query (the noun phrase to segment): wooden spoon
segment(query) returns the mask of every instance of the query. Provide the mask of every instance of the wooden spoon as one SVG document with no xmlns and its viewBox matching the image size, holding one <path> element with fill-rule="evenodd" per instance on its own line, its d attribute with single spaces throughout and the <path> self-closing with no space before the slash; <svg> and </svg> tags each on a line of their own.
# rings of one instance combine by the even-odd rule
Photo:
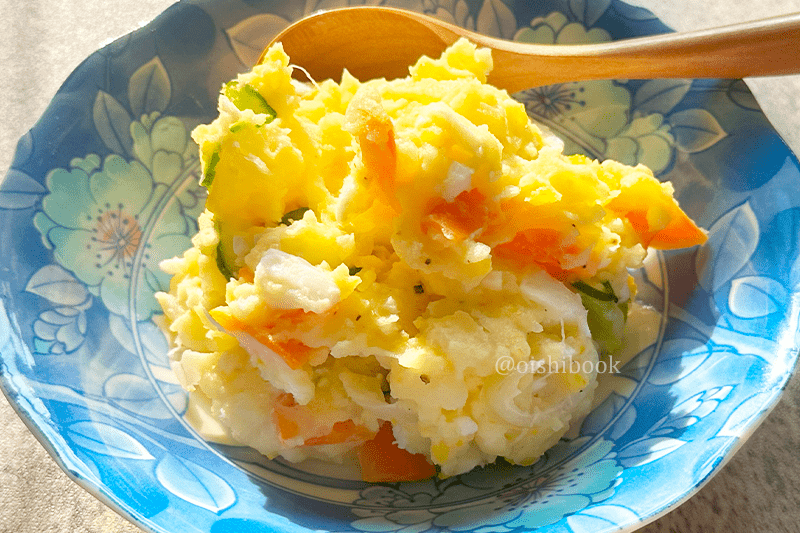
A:
<svg viewBox="0 0 800 533">
<path fill-rule="evenodd" d="M 393 78 L 406 76 L 410 65 L 423 55 L 437 57 L 458 38 L 465 37 L 477 44 L 492 49 L 494 64 L 488 83 L 512 92 L 543 85 L 590 79 L 714 78 L 733 78 L 800 73 L 800 13 L 695 32 L 665 34 L 608 43 L 572 45 L 543 45 L 514 42 L 481 35 L 416 12 L 384 7 L 360 6 L 320 12 L 297 21 L 274 38 L 272 43 L 281 42 L 294 64 L 304 67 L 314 79 L 339 79 L 344 68 L 361 80 L 379 77 Z"/>
</svg>

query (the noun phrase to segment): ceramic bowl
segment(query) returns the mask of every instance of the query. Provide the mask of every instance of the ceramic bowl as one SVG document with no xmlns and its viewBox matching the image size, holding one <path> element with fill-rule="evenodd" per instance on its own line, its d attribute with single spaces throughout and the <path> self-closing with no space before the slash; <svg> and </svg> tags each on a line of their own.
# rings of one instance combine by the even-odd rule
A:
<svg viewBox="0 0 800 533">
<path fill-rule="evenodd" d="M 415 532 L 440 531 L 504 532 L 526 530 L 581 533 L 630 531 L 683 501 L 719 469 L 774 405 L 797 360 L 800 302 L 800 174 L 797 161 L 765 118 L 745 84 L 739 80 L 598 81 L 542 87 L 517 94 L 531 116 L 565 140 L 567 151 L 649 165 L 662 180 L 672 180 L 684 209 L 710 233 L 703 248 L 651 255 L 638 276 L 642 298 L 661 312 L 655 337 L 634 343 L 616 375 L 606 377 L 595 409 L 535 465 L 520 468 L 501 463 L 448 479 L 396 484 L 366 484 L 334 470 L 267 460 L 247 448 L 207 443 L 187 421 L 187 398 L 169 369 L 166 341 L 155 324 L 161 311 L 152 295 L 169 283 L 157 264 L 189 247 L 204 200 L 197 151 L 188 134 L 195 125 L 213 120 L 220 85 L 254 63 L 264 45 L 288 23 L 318 9 L 343 6 L 342 0 L 321 1 L 194 0 L 177 3 L 148 25 L 94 53 L 71 74 L 37 125 L 21 141 L 0 189 L 0 345 L 3 390 L 34 433 L 73 479 L 146 531 L 166 533 L 229 533 L 325 531 Z M 549 0 L 509 3 L 498 0 L 395 0 L 392 5 L 425 12 L 478 31 L 521 41 L 563 43 L 606 41 L 668 31 L 651 13 L 615 0 Z"/>
</svg>

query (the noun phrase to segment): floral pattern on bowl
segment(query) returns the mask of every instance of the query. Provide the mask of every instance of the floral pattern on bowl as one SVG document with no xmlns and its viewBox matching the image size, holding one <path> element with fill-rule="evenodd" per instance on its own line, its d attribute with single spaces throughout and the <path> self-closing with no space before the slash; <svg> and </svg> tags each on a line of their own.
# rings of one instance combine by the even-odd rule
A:
<svg viewBox="0 0 800 533">
<path fill-rule="evenodd" d="M 317 10 L 358 3 L 339 0 L 282 3 L 252 0 L 195 0 L 175 4 L 151 24 L 91 55 L 65 83 L 38 125 L 20 141 L 11 169 L 0 186 L 0 218 L 5 237 L 0 243 L 0 363 L 3 390 L 61 466 L 83 486 L 149 532 L 369 531 L 590 532 L 629 531 L 680 502 L 714 473 L 774 405 L 797 360 L 800 279 L 798 163 L 769 124 L 740 80 L 615 80 L 561 84 L 519 92 L 530 115 L 562 138 L 568 151 L 651 166 L 663 180 L 671 180 L 685 209 L 709 231 L 709 243 L 698 251 L 653 254 L 637 275 L 642 299 L 662 312 L 655 341 L 634 346 L 617 373 L 606 379 L 595 409 L 536 464 L 526 467 L 498 463 L 457 477 L 402 484 L 364 484 L 333 468 L 269 461 L 245 447 L 203 441 L 189 423 L 193 409 L 169 368 L 167 343 L 156 325 L 161 314 L 152 294 L 169 283 L 157 263 L 188 248 L 204 203 L 196 149 L 188 134 L 194 126 L 213 119 L 219 85 L 252 63 L 273 35 L 293 20 Z M 478 31 L 516 40 L 545 43 L 598 42 L 668 30 L 647 11 L 613 0 L 390 0 L 382 3 L 421 11 Z"/>
</svg>

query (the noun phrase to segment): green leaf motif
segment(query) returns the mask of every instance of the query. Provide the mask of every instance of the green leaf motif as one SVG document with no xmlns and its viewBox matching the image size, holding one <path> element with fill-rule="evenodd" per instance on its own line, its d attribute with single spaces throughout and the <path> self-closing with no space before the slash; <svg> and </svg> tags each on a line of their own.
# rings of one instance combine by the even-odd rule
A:
<svg viewBox="0 0 800 533">
<path fill-rule="evenodd" d="M 688 92 L 691 86 L 692 80 L 688 79 L 660 79 L 646 82 L 637 90 L 633 98 L 633 106 L 639 113 L 644 114 L 659 113 L 665 115 L 671 111 L 684 97 Z"/>
<path fill-rule="evenodd" d="M 569 0 L 569 7 L 571 12 L 588 28 L 592 27 L 611 5 L 611 0 L 600 0 L 596 1 L 588 0 Z"/>
<path fill-rule="evenodd" d="M 649 438 L 645 437 L 636 440 L 625 446 L 620 450 L 619 455 L 622 464 L 627 467 L 640 466 L 653 462 L 671 453 L 686 444 L 687 442 L 679 439 L 664 437 L 657 437 Z"/>
<path fill-rule="evenodd" d="M 168 287 L 164 287 L 156 275 L 150 269 L 144 268 L 144 275 L 143 273 L 144 281 L 147 286 L 153 293 L 168 290 Z"/>
<path fill-rule="evenodd" d="M 163 420 L 171 418 L 172 414 L 163 401 L 153 383 L 142 377 L 133 374 L 119 373 L 109 378 L 104 385 L 103 392 L 105 398 L 112 401 L 120 407 L 139 416 Z"/>
<path fill-rule="evenodd" d="M 729 309 L 737 316 L 745 319 L 762 318 L 785 309 L 789 302 L 790 296 L 781 283 L 774 279 L 762 276 L 746 276 L 732 281 L 728 299 Z"/>
<path fill-rule="evenodd" d="M 132 112 L 135 117 L 155 111 L 163 112 L 169 103 L 171 95 L 171 86 L 168 74 L 159 57 L 157 56 L 136 71 L 130 78 L 128 89 L 128 96 Z"/>
<path fill-rule="evenodd" d="M 93 121 L 98 133 L 106 146 L 115 153 L 123 155 L 132 153 L 133 145 L 133 139 L 130 131 L 131 117 L 125 108 L 112 96 L 102 90 L 98 92 L 93 108 Z"/>
<path fill-rule="evenodd" d="M 626 405 L 626 399 L 613 391 L 609 396 L 588 415 L 586 417 L 582 423 L 581 430 L 581 435 L 597 435 L 606 429 L 614 420 L 617 415 Z"/>
<path fill-rule="evenodd" d="M 165 455 L 155 468 L 156 477 L 165 489 L 184 501 L 212 512 L 218 513 L 232 506 L 237 500 L 236 494 L 229 484 L 216 474 L 202 466 L 186 459 L 170 455 Z"/>
<path fill-rule="evenodd" d="M 20 171 L 12 169 L 8 171 L 0 189 L 0 208 L 5 209 L 25 209 L 33 206 L 46 191 L 42 185 L 26 174 Z"/>
<path fill-rule="evenodd" d="M 608 531 L 620 529 L 622 525 L 639 523 L 640 519 L 636 513 L 625 507 L 616 505 L 591 505 L 580 512 L 567 517 L 567 522 L 569 529 L 572 533 L 587 533 L 601 531 L 605 530 Z"/>
<path fill-rule="evenodd" d="M 289 21 L 276 15 L 267 13 L 253 16 L 238 23 L 226 32 L 227 37 L 234 52 L 241 62 L 248 67 L 255 65 L 261 53 L 275 35 L 289 25 Z"/>
<path fill-rule="evenodd" d="M 687 153 L 697 153 L 707 149 L 728 135 L 710 112 L 703 109 L 688 109 L 671 114 L 669 121 L 676 140 L 676 148 Z"/>
<path fill-rule="evenodd" d="M 628 20 L 643 21 L 656 20 L 657 18 L 655 14 L 646 8 L 628 4 L 624 2 L 616 2 L 613 9 L 620 15 Z"/>
<path fill-rule="evenodd" d="M 44 298 L 56 305 L 63 306 L 76 306 L 85 302 L 90 296 L 85 286 L 68 271 L 57 265 L 46 265 L 36 272 L 31 278 L 26 287 L 26 291 Z"/>
<path fill-rule="evenodd" d="M 699 249 L 696 261 L 696 267 L 699 274 L 699 283 L 706 291 L 715 292 L 727 283 L 735 278 L 738 272 L 749 262 L 759 243 L 760 229 L 758 218 L 748 203 L 744 203 L 728 212 L 713 224 L 709 230 L 709 238 L 707 244 Z"/>
<path fill-rule="evenodd" d="M 749 110 L 758 111 L 761 109 L 753 94 L 743 80 L 735 80 L 729 87 L 727 91 L 728 97 L 738 106 Z"/>
<path fill-rule="evenodd" d="M 150 460 L 154 458 L 139 441 L 127 433 L 108 424 L 86 420 L 73 423 L 67 427 L 66 434 L 78 447 L 98 454 L 122 459 L 145 460 Z"/>
<path fill-rule="evenodd" d="M 502 0 L 485 0 L 479 12 L 477 19 L 477 30 L 481 33 L 511 39 L 517 28 L 516 20 L 512 11 Z"/>
<path fill-rule="evenodd" d="M 718 437 L 731 437 L 740 438 L 745 430 L 763 411 L 763 406 L 767 404 L 771 399 L 771 392 L 762 392 L 753 395 L 743 401 L 733 410 L 728 418 L 716 435 Z"/>
</svg>

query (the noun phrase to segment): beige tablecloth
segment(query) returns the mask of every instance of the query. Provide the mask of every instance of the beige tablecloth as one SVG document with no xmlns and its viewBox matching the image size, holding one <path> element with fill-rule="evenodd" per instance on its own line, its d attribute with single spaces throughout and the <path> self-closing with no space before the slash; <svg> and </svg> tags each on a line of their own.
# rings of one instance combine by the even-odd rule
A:
<svg viewBox="0 0 800 533">
<path fill-rule="evenodd" d="M 66 77 L 86 57 L 99 46 L 146 23 L 171 4 L 171 0 L 0 0 L 0 117 L 0 177 L 9 167 L 16 142 L 33 124 Z M 780 404 L 731 461 L 701 491 L 671 513 L 642 528 L 644 533 L 713 532 L 738 533 L 800 531 L 800 378 L 792 379 Z M 0 400 L 0 533 L 104 533 L 140 531 L 67 478 L 28 431 L 4 398 Z M 800 0 L 637 0 L 675 29 L 695 29 L 800 10 Z M 751 85 L 766 113 L 796 153 L 800 153 L 800 77 L 754 80 Z"/>
</svg>

